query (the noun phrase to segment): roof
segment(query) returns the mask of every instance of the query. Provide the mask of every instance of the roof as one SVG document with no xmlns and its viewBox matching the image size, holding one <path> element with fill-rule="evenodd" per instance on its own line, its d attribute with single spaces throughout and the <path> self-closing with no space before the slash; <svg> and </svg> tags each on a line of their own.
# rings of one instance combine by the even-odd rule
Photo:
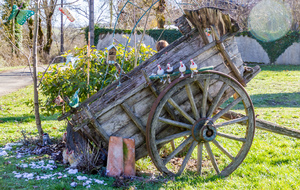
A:
<svg viewBox="0 0 300 190">
<path fill-rule="evenodd" d="M 117 49 L 116 48 L 113 44 L 111 45 L 108 47 L 107 46 L 107 50 L 109 50 L 113 48 Z"/>
</svg>

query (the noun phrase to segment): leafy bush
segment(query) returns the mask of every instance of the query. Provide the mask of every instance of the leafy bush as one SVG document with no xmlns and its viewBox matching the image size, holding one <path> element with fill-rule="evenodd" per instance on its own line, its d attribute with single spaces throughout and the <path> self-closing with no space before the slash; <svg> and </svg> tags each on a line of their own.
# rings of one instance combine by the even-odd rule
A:
<svg viewBox="0 0 300 190">
<path fill-rule="evenodd" d="M 73 66 L 70 62 L 66 67 L 60 67 L 57 65 L 50 67 L 49 72 L 46 73 L 42 82 L 41 83 L 41 92 L 48 98 L 42 107 L 45 112 L 52 115 L 56 112 L 61 112 L 63 108 L 64 110 L 69 112 L 70 108 L 65 102 L 63 107 L 57 106 L 54 102 L 55 98 L 59 95 L 64 98 L 73 96 L 76 90 L 80 87 L 79 98 L 81 103 L 86 99 L 88 94 L 91 96 L 101 89 L 108 85 L 118 78 L 119 74 L 114 65 L 106 65 L 106 59 L 107 51 L 99 51 L 95 49 L 91 50 L 90 57 L 87 56 L 87 46 L 83 47 L 74 49 L 74 57 L 78 57 L 78 59 Z M 123 70 L 125 73 L 133 69 L 135 57 L 135 48 L 129 47 L 130 51 L 126 51 L 123 66 Z M 154 54 L 156 52 L 148 46 L 142 45 L 138 57 L 138 64 L 144 61 Z M 124 49 L 125 49 L 123 45 L 117 45 L 117 63 L 122 64 Z M 90 62 L 90 76 L 89 85 L 87 85 L 87 67 L 88 59 Z M 65 57 L 72 52 L 70 51 L 64 55 Z"/>
</svg>

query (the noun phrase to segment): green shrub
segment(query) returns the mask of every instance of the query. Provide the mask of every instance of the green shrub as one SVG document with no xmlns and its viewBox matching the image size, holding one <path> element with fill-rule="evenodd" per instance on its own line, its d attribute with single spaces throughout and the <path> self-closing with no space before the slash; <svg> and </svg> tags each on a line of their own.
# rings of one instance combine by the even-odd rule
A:
<svg viewBox="0 0 300 190">
<path fill-rule="evenodd" d="M 40 90 L 47 98 L 46 102 L 41 106 L 46 113 L 46 114 L 51 115 L 57 112 L 62 112 L 62 106 L 57 106 L 54 102 L 55 98 L 59 95 L 62 97 L 71 97 L 79 87 L 80 88 L 79 97 L 81 103 L 86 99 L 88 94 L 91 96 L 101 89 L 113 82 L 114 80 L 118 79 L 119 75 L 114 65 L 106 65 L 106 51 L 91 50 L 91 54 L 87 58 L 87 46 L 80 48 L 75 48 L 73 55 L 78 58 L 73 67 L 71 63 L 67 64 L 67 68 L 61 67 L 57 65 L 50 67 L 49 72 L 45 74 L 43 81 L 42 80 Z M 123 66 L 123 70 L 125 73 L 133 69 L 133 66 L 135 58 L 135 48 L 128 47 L 131 51 L 126 51 Z M 142 45 L 138 57 L 138 64 L 144 61 L 154 54 L 156 52 L 148 46 Z M 117 45 L 117 62 L 122 65 L 124 50 L 124 46 L 120 45 Z M 88 58 L 90 62 L 90 74 L 89 85 L 87 85 L 87 68 Z M 64 103 L 64 111 L 69 111 L 70 107 Z M 70 52 L 64 55 L 66 57 Z"/>
</svg>

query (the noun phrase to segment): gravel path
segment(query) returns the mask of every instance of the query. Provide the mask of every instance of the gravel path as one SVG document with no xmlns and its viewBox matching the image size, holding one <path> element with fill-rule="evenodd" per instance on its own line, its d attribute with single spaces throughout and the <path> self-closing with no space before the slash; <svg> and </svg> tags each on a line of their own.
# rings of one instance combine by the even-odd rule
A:
<svg viewBox="0 0 300 190">
<path fill-rule="evenodd" d="M 28 67 L 24 68 L 10 71 L 5 71 L 0 73 L 0 96 L 3 96 L 16 91 L 29 85 L 33 84 L 33 80 L 31 76 L 30 71 Z M 42 71 L 45 70 L 46 67 L 38 67 L 38 71 Z"/>
</svg>

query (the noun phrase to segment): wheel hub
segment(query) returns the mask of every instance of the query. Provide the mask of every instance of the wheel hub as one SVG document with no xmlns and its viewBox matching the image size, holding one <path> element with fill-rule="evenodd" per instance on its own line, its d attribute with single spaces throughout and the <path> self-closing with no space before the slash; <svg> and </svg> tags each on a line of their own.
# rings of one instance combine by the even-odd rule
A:
<svg viewBox="0 0 300 190">
<path fill-rule="evenodd" d="M 212 121 L 206 118 L 200 118 L 193 126 L 192 131 L 192 135 L 195 140 L 199 142 L 206 142 L 214 140 L 216 136 L 217 132 L 217 131 Z"/>
</svg>

